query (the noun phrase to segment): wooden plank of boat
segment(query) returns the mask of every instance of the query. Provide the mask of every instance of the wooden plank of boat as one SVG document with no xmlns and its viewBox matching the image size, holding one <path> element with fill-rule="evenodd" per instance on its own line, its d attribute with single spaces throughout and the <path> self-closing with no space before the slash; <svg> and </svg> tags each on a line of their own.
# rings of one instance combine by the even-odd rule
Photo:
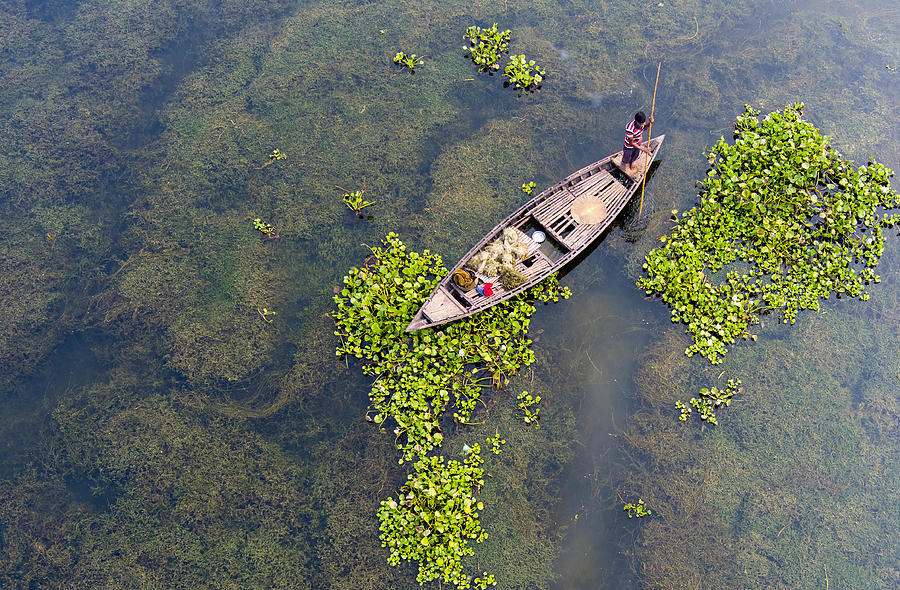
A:
<svg viewBox="0 0 900 590">
<path fill-rule="evenodd" d="M 580 183 L 572 187 L 569 191 L 578 196 L 588 192 L 598 193 L 612 184 L 615 183 L 621 186 L 611 174 L 607 170 L 602 170 L 586 179 Z"/>
<path fill-rule="evenodd" d="M 446 286 L 440 285 L 431 298 L 431 304 L 425 312 L 430 321 L 436 323 L 441 323 L 459 316 L 459 314 L 465 312 L 466 308 L 448 292 Z"/>
<path fill-rule="evenodd" d="M 527 202 L 496 226 L 459 261 L 442 280 L 418 311 L 405 331 L 409 332 L 439 325 L 469 316 L 504 301 L 529 288 L 563 267 L 606 231 L 640 186 L 644 165 L 641 159 L 638 171 L 628 175 L 619 168 L 622 152 L 618 152 L 582 168 L 539 194 Z M 495 278 L 474 273 L 479 284 L 493 283 L 493 295 L 485 296 L 477 293 L 476 289 L 463 290 L 450 279 L 456 270 L 463 268 L 471 258 L 490 242 L 500 237 L 505 228 L 513 228 L 519 231 L 521 240 L 528 244 L 528 253 L 514 266 L 526 279 L 524 283 L 510 290 L 505 289 Z M 594 209 L 594 215 L 584 218 L 572 214 L 573 205 L 578 198 L 595 200 L 603 204 Z M 652 151 L 645 164 L 648 169 L 658 153 L 665 136 L 660 135 L 647 142 Z M 546 239 L 539 243 L 531 238 L 536 231 L 544 232 Z M 596 215 L 596 211 L 606 209 L 606 216 Z"/>
</svg>

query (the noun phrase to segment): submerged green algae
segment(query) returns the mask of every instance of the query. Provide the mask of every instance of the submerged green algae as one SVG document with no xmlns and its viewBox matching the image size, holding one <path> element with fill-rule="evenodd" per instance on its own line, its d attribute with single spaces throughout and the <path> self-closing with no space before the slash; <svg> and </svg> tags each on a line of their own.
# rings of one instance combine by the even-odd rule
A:
<svg viewBox="0 0 900 590">
<path fill-rule="evenodd" d="M 121 340 L 92 345 L 118 377 L 85 390 L 62 388 L 58 422 L 46 423 L 45 441 L 59 424 L 75 425 L 71 449 L 86 451 L 93 464 L 43 445 L 31 451 L 36 462 L 3 482 L 3 586 L 73 582 L 87 572 L 115 587 L 149 571 L 161 585 L 181 571 L 191 580 L 264 586 L 291 570 L 293 587 L 415 587 L 414 573 L 390 568 L 371 523 L 379 501 L 405 477 L 386 467 L 394 453 L 391 443 L 361 427 L 366 388 L 334 361 L 329 311 L 333 285 L 356 260 L 357 245 L 399 228 L 405 240 L 453 259 L 522 199 L 517 186 L 533 177 L 541 188 L 621 144 L 621 127 L 636 107 L 648 108 L 655 59 L 666 55 L 657 106 L 658 128 L 669 133 L 661 182 L 650 183 L 645 211 L 667 211 L 692 198 L 697 158 L 747 101 L 771 110 L 800 97 L 842 151 L 857 160 L 873 154 L 895 168 L 899 157 L 888 121 L 896 120 L 898 86 L 884 65 L 897 63 L 896 14 L 885 9 L 785 5 L 779 15 L 758 4 L 665 3 L 643 6 L 638 17 L 622 3 L 442 3 L 375 5 L 363 3 L 174 3 L 138 10 L 128 3 L 84 3 L 49 17 L 20 5 L 2 10 L 4 142 L 1 180 L 4 208 L 3 373 L 10 391 L 40 368 L 66 333 L 88 329 Z M 541 413 L 543 427 L 487 468 L 485 523 L 492 529 L 480 563 L 511 587 L 548 587 L 562 529 L 551 513 L 577 438 L 566 375 L 547 368 L 558 358 L 538 349 L 537 378 L 519 385 L 552 402 Z M 739 554 L 703 541 L 727 521 L 751 527 L 760 512 L 752 489 L 741 488 L 751 507 L 742 521 L 730 495 L 717 509 L 676 503 L 683 520 L 639 542 L 648 580 L 667 556 L 684 569 L 671 586 L 684 586 L 735 559 L 776 586 L 783 561 L 770 559 L 762 542 Z M 198 439 L 191 451 L 169 459 L 199 481 L 176 480 L 190 492 L 247 476 L 238 463 L 247 460 L 253 473 L 287 472 L 307 498 L 270 485 L 257 491 L 288 507 L 269 520 L 247 513 L 217 542 L 223 516 L 240 504 L 232 496 L 192 505 L 196 521 L 171 511 L 184 497 L 172 486 L 157 498 L 139 473 L 148 456 L 137 450 L 157 430 Z M 477 81 L 458 48 L 466 25 L 496 22 L 515 31 L 510 49 L 529 55 L 554 74 L 546 92 L 517 100 L 489 79 Z M 861 537 L 873 561 L 856 554 L 854 567 L 877 580 L 892 580 L 877 541 L 896 536 L 882 521 L 836 528 L 830 515 L 818 537 L 791 525 L 778 535 L 810 554 L 783 553 L 812 563 L 813 542 Z M 869 409 L 858 419 L 885 441 L 895 433 L 894 391 L 883 378 L 860 391 Z M 648 245 L 664 232 L 665 214 L 644 217 L 648 232 L 612 233 L 602 247 L 627 254 L 634 279 Z M 658 482 L 672 479 L 671 496 L 688 497 L 703 485 L 705 469 L 691 465 L 686 486 L 677 476 L 679 465 L 633 487 L 655 510 L 641 525 L 656 527 Z M 366 187 L 378 205 L 371 223 L 347 222 L 336 186 Z M 390 56 L 402 44 L 429 56 L 414 76 L 391 76 Z M 694 432 L 650 428 L 660 449 L 685 458 Z M 118 399 L 122 406 L 90 416 L 76 405 L 95 395 Z M 247 227 L 255 216 L 277 225 L 283 238 L 269 242 Z M 280 522 L 298 514 L 309 521 L 291 542 L 279 537 Z M 897 505 L 881 474 L 868 497 L 875 506 Z M 748 574 L 726 566 L 713 580 L 739 587 Z M 823 585 L 825 568 L 814 562 L 802 575 L 787 578 Z M 848 564 L 827 561 L 831 586 L 836 588 Z M 237 451 L 231 439 L 266 442 L 260 452 Z M 143 526 L 132 515 L 154 512 L 161 501 L 163 518 Z M 255 530 L 271 532 L 280 543 L 259 550 Z M 898 471 L 886 459 L 867 462 L 875 475 Z M 208 469 L 189 468 L 188 457 L 212 453 Z M 135 378 L 146 390 L 127 383 L 128 362 L 146 366 Z M 176 426 L 133 414 L 141 403 Z M 271 326 L 258 318 L 257 305 L 279 311 Z M 276 147 L 288 158 L 256 171 Z M 118 435 L 128 442 L 96 450 L 94 444 Z M 748 418 L 744 441 L 756 440 L 757 421 Z M 94 529 L 108 531 L 121 546 L 106 545 Z M 698 375 L 688 388 L 709 386 L 709 375 Z M 468 147 L 477 155 L 471 165 L 456 153 Z M 729 420 L 738 423 L 743 400 L 734 403 Z M 165 545 L 186 549 L 170 563 Z M 777 433 L 789 438 L 795 426 L 788 420 Z M 489 411 L 513 415 L 505 400 Z M 681 388 L 665 401 L 665 421 Z M 871 351 L 896 342 L 877 337 Z M 668 545 L 684 553 L 653 556 Z M 887 307 L 872 322 L 895 318 Z M 467 433 L 444 443 L 461 448 Z M 185 522 L 210 527 L 185 533 Z M 501 433 L 512 443 L 514 420 Z"/>
<path fill-rule="evenodd" d="M 825 314 L 801 320 L 785 339 L 732 351 L 734 366 L 738 366 L 748 393 L 733 404 L 726 425 L 700 435 L 685 432 L 668 406 L 677 391 L 689 387 L 689 372 L 668 382 L 671 389 L 655 391 L 625 430 L 629 447 L 649 459 L 623 474 L 629 488 L 638 489 L 663 518 L 642 523 L 639 541 L 631 554 L 651 582 L 678 589 L 698 582 L 719 587 L 801 587 L 824 584 L 826 574 L 835 586 L 889 588 L 897 583 L 897 556 L 890 542 L 900 531 L 886 512 L 899 501 L 896 489 L 896 441 L 884 437 L 899 425 L 895 395 L 897 364 L 889 350 L 898 344 L 894 329 L 868 322 L 868 313 L 853 312 L 844 305 L 829 305 Z M 647 386 L 663 376 L 658 362 L 668 343 L 661 343 L 642 371 Z M 892 314 L 898 313 L 894 296 Z"/>
</svg>

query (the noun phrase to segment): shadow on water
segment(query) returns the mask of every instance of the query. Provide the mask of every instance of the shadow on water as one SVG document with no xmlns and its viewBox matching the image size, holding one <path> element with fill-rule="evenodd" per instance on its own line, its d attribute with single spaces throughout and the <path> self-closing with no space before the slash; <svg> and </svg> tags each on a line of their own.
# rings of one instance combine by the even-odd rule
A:
<svg viewBox="0 0 900 590">
<path fill-rule="evenodd" d="M 649 344 L 667 312 L 655 302 L 646 302 L 623 270 L 624 260 L 609 247 L 607 240 L 618 231 L 628 232 L 634 225 L 640 194 L 639 190 L 623 213 L 606 232 L 562 270 L 561 280 L 576 291 L 575 296 L 563 305 L 546 308 L 534 321 L 545 330 L 541 345 L 558 351 L 557 359 L 570 377 L 566 382 L 555 384 L 557 391 L 564 391 L 576 400 L 578 423 L 577 453 L 560 478 L 561 497 L 555 516 L 560 528 L 568 532 L 555 568 L 560 576 L 556 588 L 628 588 L 636 585 L 628 563 L 621 555 L 621 504 L 615 496 L 612 475 L 619 460 L 618 439 L 620 428 L 630 410 L 629 403 L 634 391 L 633 377 L 640 352 Z M 660 164 L 656 161 L 648 172 L 648 181 Z"/>
<path fill-rule="evenodd" d="M 126 150 L 138 149 L 158 136 L 164 131 L 164 127 L 158 116 L 159 110 L 175 91 L 184 77 L 193 71 L 199 60 L 198 48 L 202 45 L 201 40 L 202 36 L 195 26 L 190 26 L 180 37 L 161 50 L 154 57 L 159 60 L 162 72 L 153 84 L 145 88 L 139 100 L 140 115 L 136 118 L 134 126 L 122 139 L 119 147 Z"/>
<path fill-rule="evenodd" d="M 81 2 L 74 0 L 29 0 L 25 5 L 27 13 L 30 18 L 38 19 L 50 23 L 54 23 L 67 20 L 79 9 Z"/>
<path fill-rule="evenodd" d="M 97 334 L 76 333 L 69 336 L 56 348 L 55 353 L 48 358 L 36 374 L 3 395 L 0 399 L 0 413 L 4 418 L 0 423 L 0 439 L 3 445 L 3 451 L 0 455 L 0 477 L 7 477 L 31 458 L 35 447 L 42 439 L 47 421 L 59 398 L 68 391 L 96 382 L 109 367 L 94 354 L 95 347 L 108 345 L 108 338 Z"/>
<path fill-rule="evenodd" d="M 622 272 L 622 259 L 600 247 L 599 241 L 577 266 L 568 267 L 565 283 L 579 286 L 579 292 L 563 306 L 547 310 L 540 322 L 545 329 L 541 345 L 561 350 L 557 356 L 571 378 L 555 385 L 558 391 L 565 391 L 576 400 L 578 423 L 577 454 L 561 476 L 561 499 L 555 515 L 560 527 L 568 530 L 556 568 L 560 575 L 557 588 L 633 588 L 628 565 L 619 554 L 619 529 L 622 508 L 617 505 L 611 478 L 617 459 L 618 432 L 629 410 L 629 401 L 633 392 L 632 376 L 636 369 L 636 359 L 654 335 L 656 312 Z"/>
</svg>

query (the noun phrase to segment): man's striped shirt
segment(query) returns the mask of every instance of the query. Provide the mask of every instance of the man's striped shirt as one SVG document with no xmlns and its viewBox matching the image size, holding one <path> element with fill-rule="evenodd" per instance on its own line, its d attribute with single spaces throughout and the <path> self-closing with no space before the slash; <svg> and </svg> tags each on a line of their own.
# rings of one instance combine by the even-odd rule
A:
<svg viewBox="0 0 900 590">
<path fill-rule="evenodd" d="M 627 148 L 639 147 L 642 143 L 642 135 L 644 130 L 643 126 L 637 124 L 633 118 L 632 121 L 626 126 L 624 146 Z"/>
</svg>

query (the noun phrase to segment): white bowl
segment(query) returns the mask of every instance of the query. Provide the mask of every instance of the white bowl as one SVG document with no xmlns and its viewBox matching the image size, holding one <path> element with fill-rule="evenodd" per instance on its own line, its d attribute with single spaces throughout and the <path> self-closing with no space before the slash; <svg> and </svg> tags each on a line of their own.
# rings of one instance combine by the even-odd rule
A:
<svg viewBox="0 0 900 590">
<path fill-rule="evenodd" d="M 531 237 L 532 240 L 537 243 L 541 243 L 545 240 L 546 236 L 544 232 L 537 230 L 538 231 L 534 231 Z"/>
</svg>

